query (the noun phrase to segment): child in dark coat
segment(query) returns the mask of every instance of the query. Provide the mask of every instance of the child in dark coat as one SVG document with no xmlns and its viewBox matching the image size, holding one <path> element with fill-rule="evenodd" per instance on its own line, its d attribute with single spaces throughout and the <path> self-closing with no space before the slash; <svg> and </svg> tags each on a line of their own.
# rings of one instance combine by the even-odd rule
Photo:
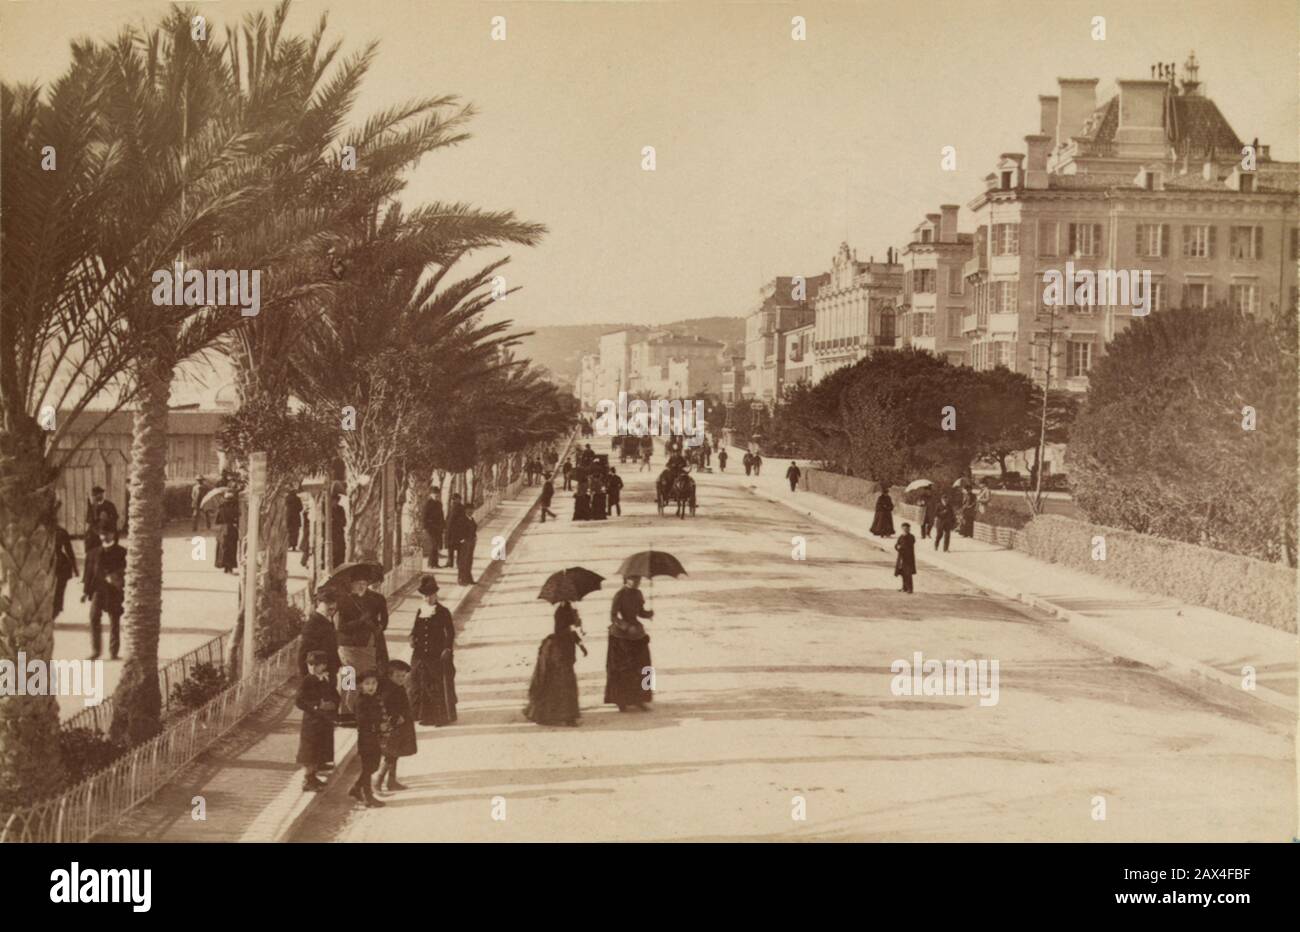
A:
<svg viewBox="0 0 1300 932">
<path fill-rule="evenodd" d="M 377 808 L 385 805 L 374 797 L 371 782 L 371 778 L 380 765 L 382 754 L 383 708 L 378 694 L 379 676 L 373 669 L 361 675 L 356 705 L 357 747 L 361 763 L 361 773 L 349 794 L 368 808 Z"/>
<path fill-rule="evenodd" d="M 306 658 L 307 672 L 298 689 L 296 705 L 303 713 L 297 762 L 305 767 L 303 787 L 305 791 L 319 791 L 327 785 L 316 776 L 323 765 L 333 761 L 335 716 L 339 699 L 328 664 L 326 652 L 317 650 L 309 653 Z"/>
<path fill-rule="evenodd" d="M 387 664 L 388 676 L 380 685 L 380 698 L 387 731 L 382 740 L 383 761 L 375 781 L 375 790 L 399 791 L 407 788 L 397 780 L 398 757 L 413 756 L 417 751 L 415 727 L 406 683 L 411 668 L 405 661 L 392 660 Z"/>
</svg>

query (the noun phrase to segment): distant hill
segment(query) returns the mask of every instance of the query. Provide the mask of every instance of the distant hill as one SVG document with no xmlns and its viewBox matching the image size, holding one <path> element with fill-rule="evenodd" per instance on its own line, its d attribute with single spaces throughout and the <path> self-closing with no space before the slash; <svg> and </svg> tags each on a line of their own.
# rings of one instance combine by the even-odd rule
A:
<svg viewBox="0 0 1300 932">
<path fill-rule="evenodd" d="M 546 326 L 534 328 L 531 336 L 523 337 L 514 352 L 517 357 L 528 358 L 551 372 L 556 382 L 572 387 L 576 382 L 581 366 L 581 355 L 598 352 L 600 335 L 623 329 L 640 330 L 655 329 L 640 325 L 611 323 L 597 324 Z M 722 317 L 718 316 L 688 319 L 663 325 L 678 334 L 722 341 L 731 345 L 736 353 L 743 352 L 745 322 L 743 317 Z"/>
</svg>

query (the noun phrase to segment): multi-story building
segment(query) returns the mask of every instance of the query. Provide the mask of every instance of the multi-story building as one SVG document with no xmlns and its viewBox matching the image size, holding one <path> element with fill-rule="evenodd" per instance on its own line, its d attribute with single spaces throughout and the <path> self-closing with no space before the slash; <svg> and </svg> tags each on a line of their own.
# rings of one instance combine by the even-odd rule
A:
<svg viewBox="0 0 1300 932">
<path fill-rule="evenodd" d="M 901 345 L 928 350 L 956 365 L 967 364 L 968 341 L 963 334 L 963 320 L 969 303 L 963 268 L 973 252 L 973 235 L 957 231 L 958 205 L 942 205 L 939 213 L 927 214 L 924 221 L 913 230 L 911 242 L 900 253 L 904 285 L 903 303 L 899 333 Z"/>
<path fill-rule="evenodd" d="M 746 319 L 744 397 L 770 404 L 779 398 L 785 382 L 786 350 L 785 333 L 813 323 L 815 301 L 820 289 L 828 279 L 828 274 L 809 277 L 778 276 L 760 288 L 760 304 Z"/>
<path fill-rule="evenodd" d="M 744 397 L 744 356 L 730 354 L 725 351 L 722 356 L 720 378 L 720 391 L 722 402 L 729 406 L 735 403 Z"/>
<path fill-rule="evenodd" d="M 1025 137 L 1026 153 L 1005 153 L 986 180 L 986 189 L 970 202 L 978 227 L 965 275 L 973 306 L 962 328 L 971 341 L 970 362 L 979 369 L 1002 365 L 1074 390 L 1086 390 L 1088 372 L 1112 339 L 1132 322 L 1132 301 L 1113 291 L 1087 306 L 1044 306 L 1044 273 L 1076 270 L 1151 274 L 1150 313 L 1170 307 L 1226 305 L 1251 314 L 1274 314 L 1297 304 L 1296 269 L 1300 239 L 1296 194 L 1300 187 L 1300 164 L 1272 161 L 1268 145 L 1244 145 L 1212 100 L 1202 94 L 1194 55 L 1177 82 L 1171 66 L 1152 67 L 1152 79 L 1118 79 L 1116 92 L 1098 105 L 1096 79 L 1058 78 L 1059 95 L 1040 97 L 1040 132 Z"/>
<path fill-rule="evenodd" d="M 862 263 L 846 243 L 842 243 L 831 264 L 828 281 L 819 290 L 815 304 L 815 319 L 813 379 L 819 381 L 831 372 L 857 361 L 878 348 L 895 347 L 897 340 L 897 308 L 902 296 L 902 266 L 895 262 L 892 249 L 888 252 L 885 263 L 875 263 L 874 257 Z"/>
<path fill-rule="evenodd" d="M 814 375 L 814 362 L 813 343 L 815 339 L 815 322 L 811 322 L 803 326 L 792 329 L 785 334 L 785 367 L 782 388 L 802 382 L 812 382 Z"/>
<path fill-rule="evenodd" d="M 706 394 L 718 394 L 722 383 L 720 354 L 725 347 L 723 342 L 695 336 L 683 336 L 662 331 L 631 344 L 629 349 L 630 379 L 627 391 L 653 398 L 693 398 Z"/>
</svg>

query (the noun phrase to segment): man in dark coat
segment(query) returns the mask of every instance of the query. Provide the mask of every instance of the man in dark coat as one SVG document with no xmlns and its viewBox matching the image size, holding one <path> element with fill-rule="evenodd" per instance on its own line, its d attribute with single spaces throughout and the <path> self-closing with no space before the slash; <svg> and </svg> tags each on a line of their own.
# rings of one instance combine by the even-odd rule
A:
<svg viewBox="0 0 1300 932">
<path fill-rule="evenodd" d="M 100 527 L 101 544 L 86 555 L 82 602 L 90 600 L 90 624 L 93 654 L 90 659 L 98 659 L 102 649 L 102 614 L 107 613 L 110 619 L 110 658 L 117 661 L 120 648 L 120 625 L 123 608 L 126 550 L 117 543 L 117 531 L 106 523 Z"/>
<path fill-rule="evenodd" d="M 53 615 L 56 619 L 63 609 L 67 584 L 69 580 L 77 575 L 77 562 L 70 535 L 67 530 L 60 525 L 56 525 L 55 534 L 55 578 L 56 582 Z M 57 501 L 55 510 L 59 509 Z"/>
<path fill-rule="evenodd" d="M 336 493 L 332 498 L 332 504 L 330 508 L 330 538 L 331 548 L 330 563 L 331 569 L 335 569 L 344 562 L 346 551 L 346 531 L 347 517 L 341 502 L 342 495 Z"/>
<path fill-rule="evenodd" d="M 425 556 L 428 564 L 432 569 L 440 566 L 442 542 L 446 527 L 444 511 L 442 504 L 440 487 L 433 487 L 422 509 L 421 522 L 425 538 Z"/>
<path fill-rule="evenodd" d="M 308 656 L 316 652 L 323 657 L 332 682 L 341 665 L 339 656 L 337 635 L 334 626 L 334 620 L 337 614 L 338 602 L 336 594 L 329 589 L 319 589 L 316 594 L 314 611 L 309 615 L 301 631 L 298 659 L 299 674 L 304 676 L 308 674 Z"/>
<path fill-rule="evenodd" d="M 616 470 L 611 466 L 606 481 L 606 487 L 608 498 L 608 508 L 611 515 L 616 512 L 621 516 L 621 491 L 624 485 L 623 479 L 616 474 Z"/>
<path fill-rule="evenodd" d="M 92 537 L 97 545 L 104 528 L 108 528 L 116 534 L 118 528 L 119 514 L 114 504 L 105 498 L 105 490 L 97 485 L 92 488 L 91 499 L 87 502 L 87 506 L 85 518 L 87 550 L 93 549 L 90 545 Z"/>
<path fill-rule="evenodd" d="M 801 471 L 794 460 L 787 470 L 786 477 L 790 484 L 791 492 L 797 491 L 798 483 L 801 476 Z"/>
<path fill-rule="evenodd" d="M 632 707 L 648 712 L 647 704 L 653 700 L 653 690 L 646 684 L 654 682 L 648 645 L 650 639 L 639 619 L 653 617 L 653 611 L 644 609 L 644 595 L 639 591 L 640 576 L 629 576 L 624 578 L 624 587 L 617 592 L 611 605 L 606 667 L 607 677 L 603 701 L 618 706 L 621 713 Z"/>
<path fill-rule="evenodd" d="M 192 487 L 191 492 L 192 531 L 198 532 L 201 518 L 206 518 L 206 528 L 211 528 L 211 512 L 205 512 L 201 506 L 203 499 L 209 490 L 204 477 L 199 475 Z"/>
<path fill-rule="evenodd" d="M 446 529 L 446 541 L 448 552 L 448 568 L 455 567 L 457 554 L 464 534 L 465 522 L 465 506 L 459 493 L 453 493 L 451 500 Z"/>
<path fill-rule="evenodd" d="M 474 585 L 475 581 L 472 575 L 474 555 L 476 544 L 478 526 L 473 516 L 475 507 L 472 503 L 464 506 L 464 514 L 461 527 L 461 535 L 458 547 L 458 583 L 462 585 Z"/>
<path fill-rule="evenodd" d="M 286 523 L 289 545 L 288 550 L 296 550 L 300 533 L 303 507 L 302 502 L 297 491 L 286 492 L 285 503 Z"/>
<path fill-rule="evenodd" d="M 898 554 L 895 567 L 895 576 L 902 576 L 902 592 L 913 593 L 912 578 L 916 573 L 915 556 L 914 552 L 915 538 L 910 532 L 910 524 L 905 522 L 901 523 L 902 534 L 894 545 Z"/>
<path fill-rule="evenodd" d="M 236 494 L 232 491 L 227 491 L 217 512 L 218 534 L 216 556 L 216 566 L 228 574 L 233 574 L 238 565 L 240 509 Z"/>
<path fill-rule="evenodd" d="M 934 527 L 935 533 L 935 551 L 939 550 L 941 541 L 944 552 L 949 551 L 949 544 L 952 530 L 955 524 L 955 516 L 954 511 L 948 499 L 948 494 L 945 492 L 939 496 L 939 503 L 937 507 Z"/>
<path fill-rule="evenodd" d="M 550 473 L 548 471 L 545 476 L 540 498 L 541 516 L 541 523 L 545 523 L 547 516 L 557 520 L 557 515 L 550 508 L 554 495 L 554 484 Z"/>
<path fill-rule="evenodd" d="M 922 515 L 922 539 L 928 539 L 931 529 L 935 526 L 939 505 L 939 497 L 931 487 L 923 490 L 921 503 Z"/>
<path fill-rule="evenodd" d="M 718 458 L 720 471 L 725 472 L 728 455 L 726 448 L 720 448 L 718 454 Z"/>
<path fill-rule="evenodd" d="M 295 704 L 303 713 L 300 729 L 300 738 L 296 761 L 305 768 L 303 791 L 315 792 L 325 788 L 326 784 L 317 777 L 317 771 L 334 760 L 334 738 L 335 716 L 339 700 L 332 673 L 328 670 L 328 657 L 324 651 L 311 651 L 303 658 L 308 669 L 299 686 Z"/>
<path fill-rule="evenodd" d="M 573 465 L 567 457 L 562 465 L 563 485 L 563 490 L 569 491 L 572 487 L 572 477 Z"/>
</svg>

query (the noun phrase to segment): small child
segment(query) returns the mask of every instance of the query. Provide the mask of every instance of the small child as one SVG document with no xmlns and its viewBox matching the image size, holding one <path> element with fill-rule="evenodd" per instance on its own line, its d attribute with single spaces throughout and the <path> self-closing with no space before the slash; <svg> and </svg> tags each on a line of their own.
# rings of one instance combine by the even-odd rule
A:
<svg viewBox="0 0 1300 932">
<path fill-rule="evenodd" d="M 303 713 L 297 762 L 305 767 L 303 790 L 314 793 L 327 785 L 317 777 L 317 772 L 334 758 L 334 740 L 335 714 L 339 700 L 328 666 L 327 652 L 312 650 L 306 656 L 307 672 L 298 689 L 296 704 Z"/>
<path fill-rule="evenodd" d="M 374 797 L 371 782 L 372 776 L 379 767 L 381 756 L 381 735 L 384 727 L 382 706 L 378 696 L 379 678 L 377 671 L 370 670 L 361 674 L 358 685 L 359 691 L 356 704 L 357 746 L 361 764 L 361 773 L 349 794 L 368 808 L 384 807 L 384 803 Z"/>
<path fill-rule="evenodd" d="M 406 689 L 406 684 L 411 668 L 405 661 L 394 659 L 387 664 L 388 678 L 380 684 L 379 694 L 387 731 L 382 740 L 383 763 L 375 780 L 375 790 L 399 791 L 408 788 L 397 780 L 398 757 L 413 756 L 417 751 L 416 737 L 409 696 Z"/>
</svg>

